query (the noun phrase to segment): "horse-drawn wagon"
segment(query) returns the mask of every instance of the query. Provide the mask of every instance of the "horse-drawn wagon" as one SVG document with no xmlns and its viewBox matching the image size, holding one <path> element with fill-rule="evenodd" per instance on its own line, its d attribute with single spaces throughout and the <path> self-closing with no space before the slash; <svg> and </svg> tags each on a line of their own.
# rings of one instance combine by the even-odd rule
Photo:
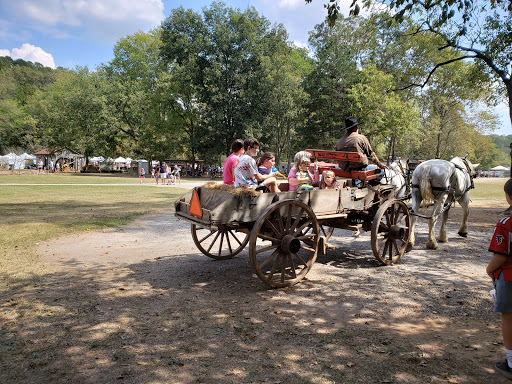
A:
<svg viewBox="0 0 512 384">
<path fill-rule="evenodd" d="M 175 202 L 175 217 L 191 222 L 191 232 L 194 243 L 203 254 L 215 259 L 226 259 L 238 255 L 248 244 L 250 258 L 257 274 L 261 280 L 274 287 L 285 287 L 294 285 L 303 279 L 312 267 L 319 253 L 324 254 L 328 248 L 328 242 L 335 228 L 354 230 L 360 228 L 371 232 L 371 244 L 374 256 L 383 264 L 393 265 L 403 256 L 409 242 L 411 217 L 407 205 L 395 197 L 396 187 L 392 185 L 372 185 L 371 180 L 377 179 L 379 170 L 345 172 L 335 169 L 341 185 L 340 189 L 326 189 L 306 191 L 286 191 L 278 193 L 260 193 L 212 183 L 191 190 Z M 359 161 L 359 154 L 350 152 L 307 150 L 317 159 Z"/>
</svg>

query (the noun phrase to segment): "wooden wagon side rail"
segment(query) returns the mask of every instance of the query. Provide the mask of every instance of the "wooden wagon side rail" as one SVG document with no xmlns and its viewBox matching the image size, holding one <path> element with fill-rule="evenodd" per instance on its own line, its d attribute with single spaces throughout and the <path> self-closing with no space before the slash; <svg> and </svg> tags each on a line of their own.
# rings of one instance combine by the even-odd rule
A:
<svg viewBox="0 0 512 384">
<path fill-rule="evenodd" d="M 310 149 L 305 150 L 313 155 L 311 156 L 318 160 L 327 160 L 355 162 L 359 162 L 363 156 L 356 152 L 333 151 Z M 373 170 L 361 171 L 351 170 L 353 171 L 343 171 L 339 169 L 331 167 L 319 167 L 319 171 L 320 173 L 327 170 L 333 171 L 336 176 L 345 178 L 356 179 L 364 181 L 373 180 L 380 176 L 381 170 L 377 168 Z"/>
</svg>

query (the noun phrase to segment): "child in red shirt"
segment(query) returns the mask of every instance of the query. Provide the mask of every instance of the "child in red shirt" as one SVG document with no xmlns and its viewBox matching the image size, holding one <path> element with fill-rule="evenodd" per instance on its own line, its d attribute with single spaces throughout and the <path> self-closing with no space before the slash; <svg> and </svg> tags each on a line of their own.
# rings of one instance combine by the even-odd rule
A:
<svg viewBox="0 0 512 384">
<path fill-rule="evenodd" d="M 495 290 L 495 299 L 494 312 L 501 312 L 502 332 L 507 360 L 495 363 L 496 370 L 512 381 L 512 251 L 511 247 L 512 237 L 512 216 L 508 216 L 499 220 L 494 230 L 489 249 L 494 254 L 486 269 L 486 273 L 493 279 Z M 509 179 L 504 185 L 505 196 L 508 204 L 512 206 L 512 179 Z"/>
</svg>

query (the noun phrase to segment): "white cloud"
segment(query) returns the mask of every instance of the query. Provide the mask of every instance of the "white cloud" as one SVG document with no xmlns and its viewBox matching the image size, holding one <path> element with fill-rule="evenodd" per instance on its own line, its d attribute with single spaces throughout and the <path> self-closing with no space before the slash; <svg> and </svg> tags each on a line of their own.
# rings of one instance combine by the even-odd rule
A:
<svg viewBox="0 0 512 384">
<path fill-rule="evenodd" d="M 114 42 L 123 36 L 134 33 L 138 30 L 145 30 L 157 26 L 164 18 L 162 0 L 19 0 L 15 1 L 4 1 L 3 5 L 9 15 L 25 21 L 32 28 L 55 35 L 64 33 L 59 29 L 63 27 L 71 28 L 71 34 L 81 34 L 85 33 L 102 41 L 110 43 Z"/>
<path fill-rule="evenodd" d="M 21 48 L 13 48 L 10 55 L 13 60 L 22 59 L 26 61 L 36 62 L 48 67 L 55 69 L 56 68 L 52 54 L 46 52 L 42 49 L 33 45 L 27 43 L 23 43 Z"/>
<path fill-rule="evenodd" d="M 0 49 L 0 57 L 9 56 L 10 56 L 10 51 L 7 49 Z"/>
</svg>

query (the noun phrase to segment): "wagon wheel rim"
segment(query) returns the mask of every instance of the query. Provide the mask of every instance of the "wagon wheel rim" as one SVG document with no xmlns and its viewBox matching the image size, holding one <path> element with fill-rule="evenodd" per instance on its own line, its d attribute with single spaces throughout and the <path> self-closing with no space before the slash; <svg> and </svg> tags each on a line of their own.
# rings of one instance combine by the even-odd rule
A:
<svg viewBox="0 0 512 384">
<path fill-rule="evenodd" d="M 251 232 L 249 250 L 251 261 L 259 278 L 270 286 L 277 287 L 287 287 L 295 285 L 305 277 L 316 260 L 318 252 L 318 243 L 320 235 L 320 228 L 315 214 L 308 206 L 301 202 L 293 200 L 284 200 L 275 203 L 268 207 L 255 223 Z"/>
<path fill-rule="evenodd" d="M 397 200 L 388 200 L 378 210 L 376 214 L 372 225 L 371 238 L 372 249 L 375 257 L 382 263 L 388 265 L 393 265 L 398 262 L 405 252 L 407 248 L 411 234 L 411 218 L 409 210 L 407 206 L 403 201 Z"/>
<path fill-rule="evenodd" d="M 237 231 L 236 229 L 224 227 L 214 230 L 204 227 L 199 226 L 195 224 L 191 224 L 191 230 L 192 238 L 197 248 L 205 255 L 214 259 L 220 260 L 232 258 L 243 250 L 249 241 L 249 233 L 241 232 Z"/>
</svg>

